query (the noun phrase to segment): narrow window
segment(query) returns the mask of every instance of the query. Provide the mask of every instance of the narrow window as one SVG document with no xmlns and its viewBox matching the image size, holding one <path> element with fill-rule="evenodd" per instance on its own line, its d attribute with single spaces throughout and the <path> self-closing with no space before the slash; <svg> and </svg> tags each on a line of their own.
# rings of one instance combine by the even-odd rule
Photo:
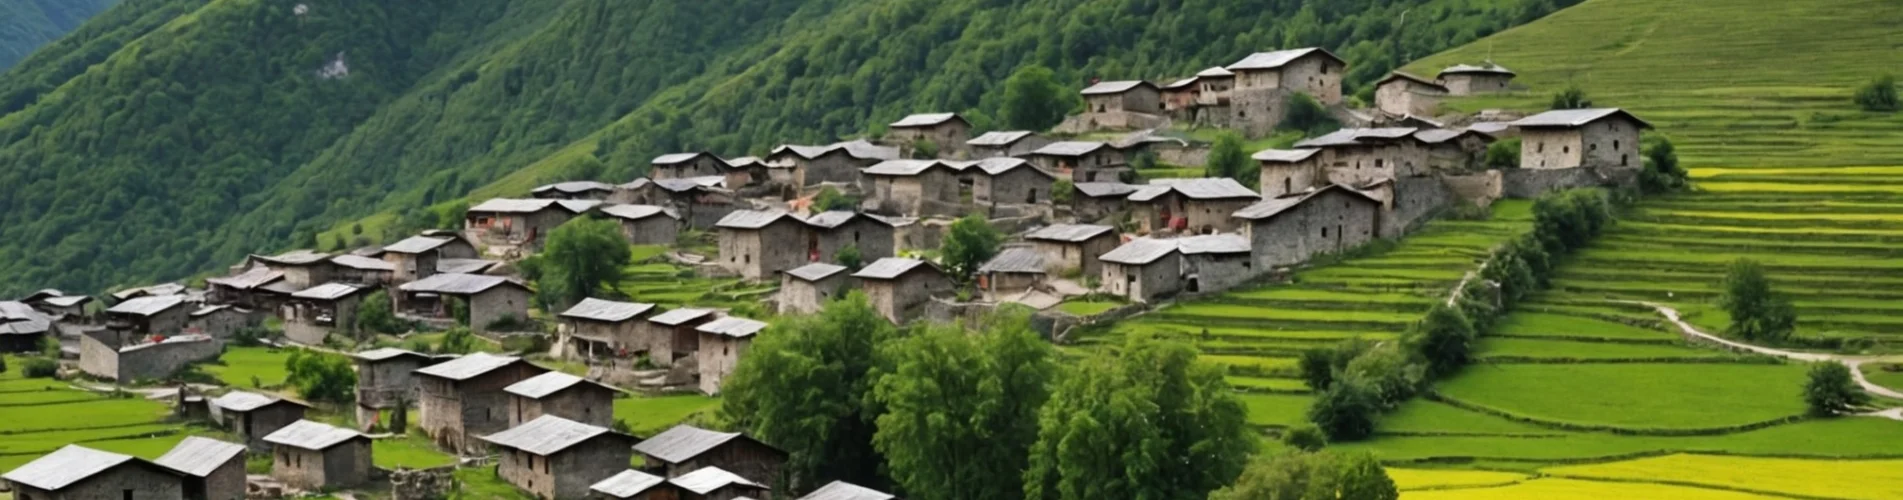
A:
<svg viewBox="0 0 1903 500">
<path fill-rule="evenodd" d="M 1617 152 L 1620 148 L 1620 141 L 1615 139 L 1613 142 L 1613 150 Z"/>
<path fill-rule="evenodd" d="M 1544 144 L 1542 143 L 1536 143 L 1536 152 L 1538 152 L 1543 153 L 1544 149 Z"/>
<path fill-rule="evenodd" d="M 122 490 L 122 500 L 133 500 L 134 496 L 134 490 L 130 489 L 126 489 Z"/>
<path fill-rule="evenodd" d="M 1562 149 L 1562 153 L 1565 154 L 1569 154 L 1570 152 L 1570 147 L 1568 146 L 1563 146 Z"/>
<path fill-rule="evenodd" d="M 1321 235 L 1324 239 L 1328 237 L 1328 228 L 1326 227 L 1322 227 L 1321 230 Z"/>
</svg>

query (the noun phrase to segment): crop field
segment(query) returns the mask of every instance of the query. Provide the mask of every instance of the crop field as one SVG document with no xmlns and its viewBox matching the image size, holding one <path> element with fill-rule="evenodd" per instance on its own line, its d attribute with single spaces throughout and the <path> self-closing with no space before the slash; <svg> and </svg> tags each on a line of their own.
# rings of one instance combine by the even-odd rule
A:
<svg viewBox="0 0 1903 500">
<path fill-rule="evenodd" d="M 1612 463 L 1542 469 L 1544 474 L 1573 478 L 1665 482 L 1714 486 L 1815 497 L 1869 500 L 1903 498 L 1903 460 L 1855 460 L 1825 461 L 1796 459 L 1675 454 L 1664 456 Z"/>
<path fill-rule="evenodd" d="M 175 434 L 181 426 L 165 421 L 169 408 L 162 403 L 137 399 L 118 398 L 74 388 L 63 382 L 47 379 L 23 379 L 20 372 L 25 359 L 9 356 L 6 360 L 9 370 L 0 374 L 0 470 L 8 470 L 67 444 L 80 443 L 106 450 L 133 454 L 150 458 L 161 454 L 184 436 Z"/>
<path fill-rule="evenodd" d="M 670 263 L 660 256 L 666 248 L 653 246 L 635 246 L 629 266 L 623 267 L 624 279 L 615 284 L 616 289 L 629 296 L 631 300 L 673 307 L 683 306 L 728 308 L 744 304 L 753 304 L 777 291 L 777 281 L 767 285 L 749 285 L 736 278 L 728 279 L 713 279 L 696 276 L 687 268 Z"/>
</svg>

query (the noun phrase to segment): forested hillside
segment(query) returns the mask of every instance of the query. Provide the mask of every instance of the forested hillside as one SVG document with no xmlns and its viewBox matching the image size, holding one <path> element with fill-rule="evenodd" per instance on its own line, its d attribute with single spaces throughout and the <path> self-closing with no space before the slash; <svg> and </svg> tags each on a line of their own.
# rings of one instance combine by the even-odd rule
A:
<svg viewBox="0 0 1903 500">
<path fill-rule="evenodd" d="M 735 0 L 726 2 L 577 0 L 424 0 L 394 3 L 356 0 L 303 4 L 254 0 L 129 0 L 0 76 L 0 223 L 0 293 L 49 286 L 86 291 L 188 275 L 229 263 L 249 252 L 319 244 L 313 235 L 342 221 L 452 200 L 533 164 L 542 176 L 582 174 L 624 180 L 655 154 L 690 148 L 757 153 L 782 141 L 816 141 L 865 132 L 911 111 L 962 111 L 984 126 L 997 114 L 1000 82 L 1021 64 L 1043 64 L 1077 86 L 1092 78 L 1170 78 L 1273 47 L 1330 46 L 1354 64 L 1350 86 L 1360 86 L 1401 63 L 1551 13 L 1569 0 L 1251 1 L 1191 0 L 860 0 Z"/>
<path fill-rule="evenodd" d="M 111 6 L 117 0 L 0 0 L 0 70 L 10 67 L 40 47 L 58 38 L 77 27 L 89 18 Z"/>
</svg>

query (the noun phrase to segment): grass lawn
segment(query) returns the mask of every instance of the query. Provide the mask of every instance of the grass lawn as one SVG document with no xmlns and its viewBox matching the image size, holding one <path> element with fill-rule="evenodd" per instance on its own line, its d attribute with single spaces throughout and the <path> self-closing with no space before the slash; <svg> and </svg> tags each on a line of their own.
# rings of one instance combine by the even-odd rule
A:
<svg viewBox="0 0 1903 500">
<path fill-rule="evenodd" d="M 456 463 L 456 458 L 437 450 L 424 436 L 410 435 L 401 438 L 373 440 L 374 461 L 376 466 L 384 468 L 402 467 L 416 469 L 436 467 Z"/>
<path fill-rule="evenodd" d="M 1804 413 L 1805 407 L 1798 395 L 1807 367 L 1802 365 L 1720 364 L 1554 364 L 1550 365 L 1476 365 L 1439 384 L 1438 390 L 1452 398 L 1542 420 L 1638 428 L 1712 428 L 1766 421 Z"/>
<path fill-rule="evenodd" d="M 1248 409 L 1248 423 L 1253 425 L 1274 426 L 1291 426 L 1307 422 L 1306 412 L 1314 397 L 1303 395 L 1260 394 L 1245 394 L 1236 395 Z"/>
<path fill-rule="evenodd" d="M 1667 340 L 1676 338 L 1664 331 L 1642 328 L 1620 323 L 1578 316 L 1546 313 L 1532 313 L 1516 312 L 1500 320 L 1495 324 L 1494 333 L 1505 335 L 1579 337 L 1618 339 L 1645 339 Z"/>
<path fill-rule="evenodd" d="M 253 384 L 254 377 L 265 386 L 274 386 L 281 385 L 289 375 L 284 364 L 291 354 L 292 350 L 263 347 L 234 347 L 228 347 L 217 363 L 209 363 L 201 365 L 202 370 L 215 377 L 224 384 L 236 388 L 262 389 Z"/>
<path fill-rule="evenodd" d="M 1903 498 L 1903 460 L 1849 460 L 1833 461 L 1775 458 L 1676 454 L 1665 456 L 1601 464 L 1548 468 L 1541 471 L 1550 475 L 1576 478 L 1675 482 L 1701 484 L 1817 497 L 1868 500 Z"/>
<path fill-rule="evenodd" d="M 1078 316 L 1091 316 L 1120 307 L 1126 304 L 1115 301 L 1100 301 L 1077 300 L 1064 302 L 1058 305 L 1058 309 L 1066 313 Z"/>
<path fill-rule="evenodd" d="M 469 468 L 459 468 L 453 473 L 459 487 L 450 498 L 458 499 L 528 500 L 534 498 L 499 477 L 495 465 Z"/>
<path fill-rule="evenodd" d="M 617 418 L 627 423 L 632 433 L 638 436 L 649 436 L 665 430 L 697 414 L 711 414 L 717 410 L 720 403 L 718 399 L 697 394 L 650 397 L 635 397 L 616 399 L 614 403 L 614 410 Z"/>
<path fill-rule="evenodd" d="M 1465 410 L 1437 402 L 1417 398 L 1404 403 L 1398 408 L 1380 417 L 1378 430 L 1382 432 L 1399 433 L 1458 433 L 1516 435 L 1554 435 L 1560 432 L 1551 429 L 1485 414 Z"/>
<path fill-rule="evenodd" d="M 1401 496 L 1401 500 L 1514 500 L 1531 499 L 1554 500 L 1653 499 L 1698 500 L 1768 500 L 1780 498 L 1737 492 L 1656 484 L 1604 482 L 1552 478 L 1548 479 L 1534 479 L 1507 486 L 1484 488 L 1470 488 L 1416 491 L 1407 492 Z"/>
</svg>

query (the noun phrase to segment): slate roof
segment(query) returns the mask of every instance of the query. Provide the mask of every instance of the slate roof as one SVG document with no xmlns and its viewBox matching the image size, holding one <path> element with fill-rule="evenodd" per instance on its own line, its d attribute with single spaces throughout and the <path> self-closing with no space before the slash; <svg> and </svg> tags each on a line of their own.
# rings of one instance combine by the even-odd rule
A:
<svg viewBox="0 0 1903 500">
<path fill-rule="evenodd" d="M 210 401 L 212 405 L 225 410 L 237 412 L 248 412 L 281 402 L 286 402 L 300 406 L 308 406 L 298 402 L 267 395 L 242 391 L 231 391 Z"/>
<path fill-rule="evenodd" d="M 1438 74 L 1442 75 L 1468 73 L 1485 73 L 1502 74 L 1510 76 L 1517 75 L 1512 71 L 1499 65 L 1490 63 L 1480 65 L 1476 65 L 1458 64 L 1444 69 Z"/>
<path fill-rule="evenodd" d="M 679 215 L 670 210 L 659 206 L 649 205 L 619 204 L 613 204 L 602 208 L 601 212 L 606 215 L 628 220 L 639 220 L 658 215 L 664 215 L 671 218 L 680 219 Z"/>
<path fill-rule="evenodd" d="M 394 271 L 396 266 L 392 263 L 380 259 L 348 254 L 336 256 L 332 258 L 332 262 L 340 266 L 353 269 L 375 271 Z"/>
<path fill-rule="evenodd" d="M 864 215 L 857 212 L 842 210 L 833 210 L 823 212 L 807 217 L 802 220 L 809 226 L 828 229 L 836 228 L 848 223 Z"/>
<path fill-rule="evenodd" d="M 198 307 L 189 313 L 189 316 L 196 318 L 209 315 L 221 311 L 235 308 L 231 305 L 227 304 L 221 304 L 219 305 L 211 305 Z"/>
<path fill-rule="evenodd" d="M 1448 89 L 1436 81 L 1408 73 L 1399 71 L 1393 71 L 1386 76 L 1375 83 L 1378 86 L 1393 80 L 1406 80 L 1440 90 L 1447 93 Z"/>
<path fill-rule="evenodd" d="M 131 456 L 97 450 L 71 444 L 18 467 L 0 476 L 7 480 L 46 490 L 58 490 L 123 464 L 139 460 Z"/>
<path fill-rule="evenodd" d="M 767 323 L 755 320 L 730 316 L 726 316 L 703 324 L 696 328 L 698 332 L 738 338 L 746 338 L 757 334 L 769 326 Z"/>
<path fill-rule="evenodd" d="M 52 297 L 41 299 L 41 302 L 58 307 L 71 307 L 90 302 L 94 300 L 93 297 L 85 295 L 78 295 L 76 296 L 66 296 Z"/>
<path fill-rule="evenodd" d="M 764 166 L 764 161 L 758 157 L 750 156 L 745 156 L 741 157 L 729 159 L 725 161 L 730 168 L 737 169 L 743 169 Z"/>
<path fill-rule="evenodd" d="M 594 484 L 589 487 L 592 491 L 618 498 L 630 498 L 657 486 L 667 482 L 666 478 L 649 474 L 637 470 L 629 469 Z"/>
<path fill-rule="evenodd" d="M 1264 70 L 1277 69 L 1289 63 L 1314 53 L 1318 53 L 1345 64 L 1345 60 L 1324 49 L 1312 48 L 1304 48 L 1254 53 L 1226 67 L 1229 71 L 1246 70 Z"/>
<path fill-rule="evenodd" d="M 1177 244 L 1172 241 L 1147 238 L 1136 238 L 1099 257 L 1100 261 L 1132 265 L 1146 265 L 1168 255 L 1179 251 Z"/>
<path fill-rule="evenodd" d="M 451 380 L 467 380 L 522 361 L 520 358 L 509 356 L 500 356 L 487 353 L 478 352 L 465 355 L 458 358 L 415 370 L 416 374 L 428 375 Z"/>
<path fill-rule="evenodd" d="M 599 200 L 553 200 L 556 205 L 572 213 L 578 214 L 586 212 L 605 203 Z"/>
<path fill-rule="evenodd" d="M 697 177 L 662 179 L 651 181 L 654 185 L 664 190 L 675 193 L 689 192 L 695 190 L 725 188 L 725 176 L 701 176 Z"/>
<path fill-rule="evenodd" d="M 1377 142 L 1410 137 L 1420 129 L 1409 127 L 1342 129 L 1325 135 L 1297 142 L 1294 147 L 1301 148 L 1318 148 L 1362 144 L 1368 142 Z"/>
<path fill-rule="evenodd" d="M 1507 122 L 1476 122 L 1469 125 L 1467 130 L 1489 135 L 1490 136 L 1496 136 L 1502 132 L 1506 131 L 1512 126 Z"/>
<path fill-rule="evenodd" d="M 898 498 L 894 495 L 882 492 L 842 481 L 834 481 L 796 500 L 893 500 Z"/>
<path fill-rule="evenodd" d="M 1429 144 L 1439 144 L 1454 140 L 1464 135 L 1478 133 L 1471 130 L 1463 129 L 1427 129 L 1419 131 L 1415 135 L 1416 138 Z"/>
<path fill-rule="evenodd" d="M 52 322 L 51 318 L 24 303 L 15 301 L 0 302 L 0 335 L 21 334 L 41 334 L 50 330 Z"/>
<path fill-rule="evenodd" d="M 870 175 L 893 176 L 913 176 L 920 175 L 933 168 L 949 168 L 945 163 L 935 160 L 901 159 L 903 160 L 887 160 L 861 170 L 863 174 Z"/>
<path fill-rule="evenodd" d="M 1075 183 L 1074 187 L 1079 194 L 1094 198 L 1116 196 L 1125 196 L 1137 191 L 1140 186 L 1113 182 L 1086 182 L 1082 183 Z"/>
<path fill-rule="evenodd" d="M 1249 253 L 1253 250 L 1248 239 L 1240 234 L 1228 233 L 1224 234 L 1199 235 L 1180 238 L 1175 240 L 1181 252 L 1187 255 L 1243 253 Z"/>
<path fill-rule="evenodd" d="M 1129 200 L 1137 202 L 1145 202 L 1150 201 L 1170 191 L 1176 192 L 1190 199 L 1205 200 L 1244 198 L 1259 198 L 1260 194 L 1242 185 L 1231 177 L 1214 178 L 1160 179 L 1130 195 Z"/>
<path fill-rule="evenodd" d="M 264 442 L 311 450 L 324 450 L 353 439 L 366 438 L 363 434 L 354 430 L 329 425 L 309 420 L 299 420 L 264 437 Z"/>
<path fill-rule="evenodd" d="M 1300 194 L 1268 199 L 1237 211 L 1232 216 L 1237 218 L 1258 220 L 1270 218 L 1298 205 L 1327 191 L 1339 189 L 1378 204 L 1380 200 L 1371 197 L 1365 193 L 1334 184 Z"/>
<path fill-rule="evenodd" d="M 382 361 L 407 356 L 415 356 L 428 358 L 429 356 L 416 352 L 398 348 L 390 348 L 386 347 L 363 351 L 355 353 L 351 356 L 368 361 Z"/>
<path fill-rule="evenodd" d="M 185 286 L 175 283 L 166 283 L 143 287 L 133 288 L 119 291 L 112 294 L 115 299 L 124 300 L 141 295 L 151 296 L 174 295 L 183 294 L 187 290 Z"/>
<path fill-rule="evenodd" d="M 922 266 L 931 267 L 928 263 L 920 260 L 903 258 L 889 257 L 880 259 L 864 267 L 852 276 L 864 279 L 886 280 L 895 279 Z"/>
<path fill-rule="evenodd" d="M 485 272 L 494 267 L 500 265 L 500 262 L 480 259 L 454 259 L 444 258 L 437 261 L 436 268 L 437 272 L 448 274 L 479 274 Z"/>
<path fill-rule="evenodd" d="M 676 326 L 705 317 L 715 313 L 712 309 L 690 308 L 679 308 L 662 313 L 649 318 L 650 322 L 667 326 Z"/>
<path fill-rule="evenodd" d="M 716 160 L 720 160 L 719 157 L 703 151 L 704 152 L 693 152 L 666 154 L 658 156 L 649 162 L 653 165 L 672 165 L 689 162 L 699 157 L 704 156 L 712 157 Z"/>
<path fill-rule="evenodd" d="M 978 136 L 967 141 L 967 145 L 978 146 L 1006 146 L 1033 135 L 1033 131 L 991 131 Z"/>
<path fill-rule="evenodd" d="M 263 266 L 256 266 L 236 275 L 221 277 L 207 278 L 206 283 L 246 290 L 283 278 L 283 273 Z"/>
<path fill-rule="evenodd" d="M 1025 238 L 1029 240 L 1039 240 L 1069 242 L 1084 242 L 1115 230 L 1112 226 L 1085 224 L 1055 224 L 1038 229 L 1027 234 Z"/>
<path fill-rule="evenodd" d="M 758 229 L 766 227 L 784 218 L 792 218 L 791 214 L 787 212 L 778 210 L 763 211 L 749 210 L 738 210 L 728 214 L 716 223 L 716 227 L 721 228 L 748 229 Z"/>
<path fill-rule="evenodd" d="M 743 438 L 742 434 L 719 432 L 681 424 L 640 442 L 633 447 L 634 451 L 653 457 L 668 463 L 680 463 L 691 459 L 737 438 Z"/>
<path fill-rule="evenodd" d="M 185 302 L 185 297 L 178 295 L 163 295 L 161 296 L 149 296 L 134 298 L 115 305 L 107 310 L 108 313 L 127 314 L 142 316 L 151 316 L 181 305 Z"/>
<path fill-rule="evenodd" d="M 1254 153 L 1251 158 L 1259 161 L 1281 163 L 1294 163 L 1304 161 L 1314 156 L 1320 150 L 1312 149 L 1297 149 L 1289 150 L 1267 149 Z"/>
<path fill-rule="evenodd" d="M 605 300 L 594 298 L 586 298 L 559 314 L 563 317 L 608 322 L 620 322 L 632 319 L 653 309 L 656 305 L 647 303 L 635 303 Z"/>
<path fill-rule="evenodd" d="M 300 291 L 299 287 L 290 281 L 278 280 L 256 288 L 256 290 L 285 295 Z"/>
<path fill-rule="evenodd" d="M 290 294 L 292 297 L 319 300 L 338 300 L 360 292 L 364 289 L 352 284 L 340 283 L 328 283 Z"/>
<path fill-rule="evenodd" d="M 260 255 L 251 255 L 253 259 L 275 264 L 293 266 L 298 266 L 314 264 L 328 259 L 330 255 L 325 253 L 308 250 L 295 250 L 281 254 L 268 256 Z"/>
<path fill-rule="evenodd" d="M 812 263 L 784 272 L 789 276 L 806 281 L 818 281 L 847 270 L 847 267 L 824 263 Z"/>
<path fill-rule="evenodd" d="M 987 273 L 1026 273 L 1045 274 L 1043 256 L 1033 249 L 1026 247 L 1012 247 L 1003 249 L 993 258 L 981 265 L 978 272 Z"/>
<path fill-rule="evenodd" d="M 520 213 L 532 213 L 549 209 L 555 206 L 558 200 L 540 199 L 518 199 L 497 198 L 490 199 L 468 209 L 469 212 Z"/>
<path fill-rule="evenodd" d="M 419 254 L 437 249 L 451 242 L 451 238 L 423 236 L 413 236 L 390 245 L 383 247 L 382 251 L 406 254 Z"/>
<path fill-rule="evenodd" d="M 1195 76 L 1179 79 L 1160 86 L 1160 89 L 1165 90 L 1172 90 L 1189 86 L 1194 85 L 1199 81 L 1200 77 Z"/>
<path fill-rule="evenodd" d="M 423 279 L 404 284 L 399 287 L 402 291 L 459 295 L 471 295 L 483 292 L 498 286 L 509 285 L 525 288 L 527 287 L 504 277 L 486 275 L 445 273 L 432 275 Z"/>
<path fill-rule="evenodd" d="M 197 436 L 190 436 L 181 441 L 168 452 L 154 460 L 158 465 L 196 477 L 206 477 L 233 458 L 243 455 L 247 449 L 243 445 Z"/>
<path fill-rule="evenodd" d="M 1233 77 L 1234 73 L 1225 68 L 1219 66 L 1205 69 L 1195 74 L 1195 77 L 1199 78 L 1212 77 Z"/>
<path fill-rule="evenodd" d="M 582 193 L 590 191 L 612 191 L 614 186 L 605 183 L 594 181 L 571 181 L 545 185 L 535 188 L 530 192 L 539 194 L 548 192 L 577 193 Z"/>
<path fill-rule="evenodd" d="M 1043 176 L 1055 179 L 1056 175 L 1037 168 L 1024 159 L 1009 157 L 993 157 L 976 161 L 971 165 L 988 176 L 998 176 L 1019 168 L 1030 168 L 1035 172 Z"/>
<path fill-rule="evenodd" d="M 593 385 L 607 390 L 614 391 L 611 387 L 584 379 L 577 376 L 557 371 L 550 371 L 512 384 L 504 388 L 505 392 L 535 399 L 540 399 L 578 385 Z"/>
<path fill-rule="evenodd" d="M 741 485 L 768 490 L 766 486 L 749 480 L 731 472 L 710 466 L 670 479 L 669 482 L 700 495 L 704 495 L 732 485 Z"/>
<path fill-rule="evenodd" d="M 1095 95 L 1114 94 L 1126 92 L 1140 87 L 1148 86 L 1155 90 L 1155 85 L 1146 81 L 1138 80 L 1128 80 L 1124 81 L 1103 81 L 1086 88 L 1080 92 L 1084 95 Z"/>
<path fill-rule="evenodd" d="M 963 121 L 963 119 L 954 113 L 926 113 L 909 115 L 889 125 L 890 128 L 903 128 L 922 127 L 939 125 L 955 119 Z"/>
<path fill-rule="evenodd" d="M 1653 128 L 1649 123 L 1620 108 L 1592 108 L 1588 109 L 1552 110 L 1521 119 L 1509 124 L 1516 127 L 1564 127 L 1569 128 L 1583 126 L 1597 121 L 1615 116 L 1622 116 L 1640 124 L 1642 128 Z"/>
<path fill-rule="evenodd" d="M 851 140 L 821 146 L 799 145 L 784 145 L 776 146 L 770 154 L 777 155 L 788 152 L 807 159 L 812 159 L 820 157 L 838 150 L 843 150 L 848 155 L 858 159 L 878 159 L 882 160 L 899 158 L 899 148 L 878 146 L 863 140 Z"/>
<path fill-rule="evenodd" d="M 1048 144 L 1032 152 L 1031 155 L 1056 156 L 1062 156 L 1069 157 L 1086 155 L 1108 146 L 1106 143 L 1090 141 L 1062 141 Z"/>
</svg>

